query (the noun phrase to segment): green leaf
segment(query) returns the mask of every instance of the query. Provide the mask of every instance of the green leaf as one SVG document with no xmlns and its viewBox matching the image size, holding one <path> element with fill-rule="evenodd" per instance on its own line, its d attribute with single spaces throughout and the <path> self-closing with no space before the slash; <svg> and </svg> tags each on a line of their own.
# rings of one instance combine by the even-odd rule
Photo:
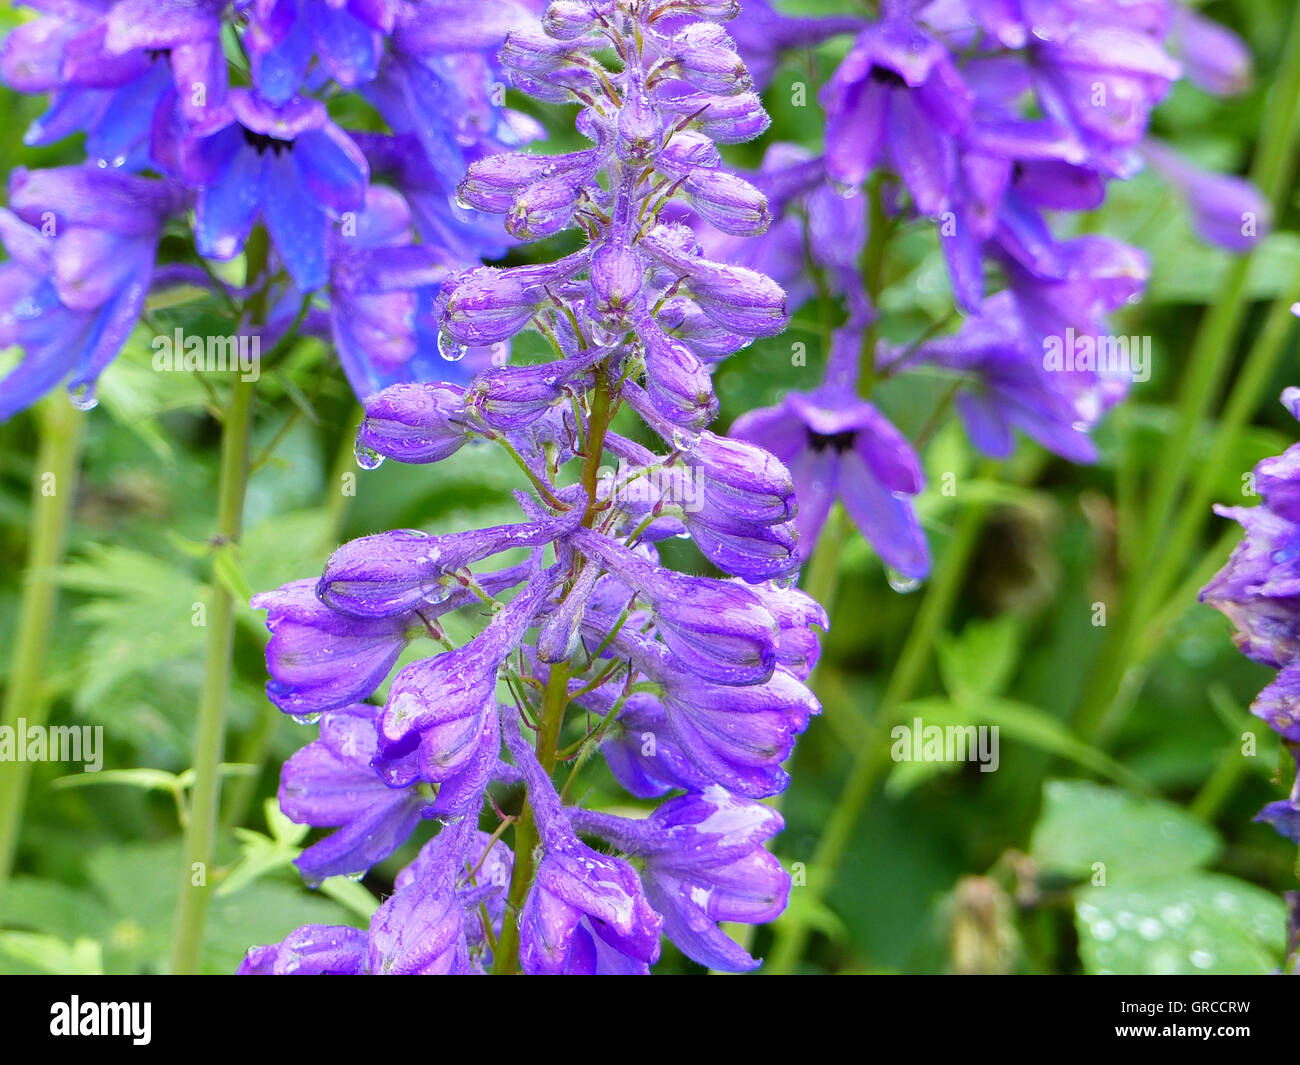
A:
<svg viewBox="0 0 1300 1065">
<path fill-rule="evenodd" d="M 1095 863 L 1104 863 L 1107 882 L 1113 888 L 1157 875 L 1193 869 L 1210 862 L 1219 850 L 1219 838 L 1211 828 L 1179 806 L 1159 799 L 1143 798 L 1085 781 L 1054 780 L 1045 784 L 1043 812 L 1031 838 L 1030 853 L 1045 869 L 1084 877 L 1093 873 Z"/>
<path fill-rule="evenodd" d="M 181 867 L 179 842 L 133 844 L 100 848 L 86 862 L 86 872 L 120 925 L 134 932 L 128 943 L 115 949 L 106 942 L 107 962 L 111 971 L 163 971 L 167 964 Z M 303 924 L 359 925 L 357 918 L 346 908 L 299 885 L 261 881 L 233 895 L 215 895 L 210 905 L 200 969 L 206 973 L 232 973 L 250 946 L 277 942 Z M 209 869 L 208 880 L 213 883 L 215 870 Z"/>
<path fill-rule="evenodd" d="M 1019 659 L 1021 624 L 1014 615 L 1004 614 L 987 621 L 971 621 L 963 629 L 960 636 L 943 635 L 937 646 L 939 667 L 945 687 L 953 695 L 959 698 L 966 696 L 1000 695 L 1011 680 Z"/>
<path fill-rule="evenodd" d="M 1123 886 L 1077 888 L 1075 909 L 1081 959 L 1087 972 L 1153 975 L 1180 974 L 1265 974 L 1277 969 L 1282 962 L 1286 938 L 1286 906 L 1280 898 L 1253 885 L 1217 873 L 1187 872 L 1175 878 Z"/>
<path fill-rule="evenodd" d="M 378 899 L 357 881 L 345 876 L 335 876 L 322 881 L 319 887 L 321 893 L 334 900 L 359 917 L 363 923 L 368 923 L 380 904 Z"/>
<path fill-rule="evenodd" d="M 95 773 L 80 773 L 59 777 L 51 781 L 51 788 L 64 789 L 101 784 L 120 784 L 150 790 L 162 790 L 174 793 L 182 787 L 181 779 L 177 775 L 161 770 L 146 768 L 106 770 Z"/>
<path fill-rule="evenodd" d="M 28 877 L 18 877 L 0 886 L 0 924 L 9 929 L 22 929 L 49 934 L 69 941 L 85 937 L 100 939 L 107 936 L 112 925 L 112 915 L 93 894 L 52 881 Z"/>
<path fill-rule="evenodd" d="M 254 592 L 243 574 L 238 549 L 235 544 L 224 544 L 214 552 L 213 567 L 214 575 L 238 603 L 245 604 L 252 598 Z"/>
<path fill-rule="evenodd" d="M 70 945 L 57 937 L 36 933 L 14 932 L 0 932 L 0 954 L 38 970 L 58 975 L 103 975 L 103 954 L 101 944 L 93 940 L 81 938 Z"/>
</svg>

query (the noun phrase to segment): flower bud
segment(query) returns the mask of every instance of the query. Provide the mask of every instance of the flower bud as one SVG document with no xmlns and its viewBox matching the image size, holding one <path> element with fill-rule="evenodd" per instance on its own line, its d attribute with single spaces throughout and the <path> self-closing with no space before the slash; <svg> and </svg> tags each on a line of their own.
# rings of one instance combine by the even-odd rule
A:
<svg viewBox="0 0 1300 1065">
<path fill-rule="evenodd" d="M 556 156 L 546 156 L 523 153 L 503 153 L 487 156 L 472 163 L 457 190 L 458 197 L 473 208 L 494 213 L 503 213 L 509 209 L 520 192 L 529 186 L 563 173 L 588 170 L 596 153 L 589 150 Z"/>
<path fill-rule="evenodd" d="M 597 29 L 599 17 L 611 15 L 615 6 L 613 0 L 551 0 L 542 17 L 542 27 L 548 35 L 562 41 L 575 40 Z"/>
<path fill-rule="evenodd" d="M 742 178 L 724 171 L 711 169 L 697 169 L 688 176 L 682 186 L 698 214 L 716 228 L 725 233 L 738 236 L 756 236 L 766 231 L 771 220 L 765 195 Z"/>
<path fill-rule="evenodd" d="M 721 26 L 707 22 L 699 22 L 687 26 L 673 38 L 669 51 L 675 61 L 675 68 L 681 78 L 702 91 L 727 95 L 752 88 L 752 81 L 731 40 Z"/>
<path fill-rule="evenodd" d="M 513 272 L 489 267 L 472 270 L 445 284 L 439 300 L 442 308 L 440 324 L 456 341 L 473 346 L 488 345 L 509 339 L 533 317 L 535 303 Z"/>
<path fill-rule="evenodd" d="M 644 280 L 644 266 L 640 257 L 628 246 L 605 244 L 593 254 L 589 275 L 589 280 L 593 298 L 589 311 L 600 319 L 601 326 L 608 332 L 624 333 L 631 327 L 634 318 L 641 316 L 645 311 Z"/>
<path fill-rule="evenodd" d="M 690 274 L 691 289 L 705 314 L 725 329 L 748 336 L 769 336 L 782 332 L 788 320 L 785 293 L 777 283 L 765 275 L 743 267 L 717 264 L 698 259 Z"/>
<path fill-rule="evenodd" d="M 620 158 L 627 162 L 648 162 L 657 155 L 661 148 L 663 136 L 663 121 L 659 113 L 644 92 L 638 89 L 629 93 L 618 116 L 616 150 Z"/>
<path fill-rule="evenodd" d="M 734 96 L 704 98 L 708 105 L 706 109 L 695 117 L 694 124 L 705 134 L 718 143 L 739 143 L 754 139 L 763 133 L 770 124 L 770 118 L 765 110 L 759 97 L 751 92 L 743 92 Z"/>
<path fill-rule="evenodd" d="M 518 239 L 528 241 L 541 239 L 559 232 L 570 223 L 579 199 L 579 188 L 569 175 L 560 175 L 529 185 L 514 201 L 505 219 L 505 229 Z"/>
<path fill-rule="evenodd" d="M 441 461 L 458 451 L 471 436 L 464 422 L 465 392 L 458 386 L 450 384 L 401 383 L 391 386 L 366 401 L 366 416 L 357 433 L 357 446 L 403 463 L 418 464 Z"/>
<path fill-rule="evenodd" d="M 676 181 L 698 168 L 713 168 L 720 164 L 721 156 L 713 141 L 697 130 L 686 128 L 674 133 L 668 143 L 655 159 L 656 169 Z"/>
<path fill-rule="evenodd" d="M 718 405 L 708 370 L 685 344 L 656 330 L 648 330 L 645 339 L 646 391 L 657 410 L 676 425 L 697 430 L 710 423 L 717 414 Z"/>
</svg>

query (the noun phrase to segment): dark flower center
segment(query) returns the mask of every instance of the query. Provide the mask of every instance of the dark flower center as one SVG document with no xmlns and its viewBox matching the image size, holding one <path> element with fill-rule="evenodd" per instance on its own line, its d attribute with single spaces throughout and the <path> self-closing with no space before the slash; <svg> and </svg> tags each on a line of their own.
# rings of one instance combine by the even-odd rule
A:
<svg viewBox="0 0 1300 1065">
<path fill-rule="evenodd" d="M 821 453 L 829 447 L 837 454 L 841 454 L 852 447 L 857 434 L 857 430 L 849 430 L 831 434 L 822 434 L 809 429 L 807 433 L 808 445 L 815 453 Z"/>
<path fill-rule="evenodd" d="M 244 128 L 243 135 L 246 142 L 253 147 L 259 155 L 263 155 L 269 148 L 277 157 L 283 152 L 292 148 L 292 142 L 276 138 Z"/>
<path fill-rule="evenodd" d="M 869 76 L 869 80 L 878 84 L 882 84 L 892 88 L 907 88 L 907 84 L 901 75 L 891 69 L 877 65 L 872 68 Z"/>
</svg>

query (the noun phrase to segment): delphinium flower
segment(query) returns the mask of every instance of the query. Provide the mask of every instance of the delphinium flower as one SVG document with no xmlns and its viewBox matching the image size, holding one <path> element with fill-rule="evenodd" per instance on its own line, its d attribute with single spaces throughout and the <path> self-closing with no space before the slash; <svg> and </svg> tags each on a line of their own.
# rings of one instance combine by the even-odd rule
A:
<svg viewBox="0 0 1300 1065">
<path fill-rule="evenodd" d="M 0 233 L 11 260 L 0 266 L 0 344 L 21 348 L 18 365 L 0 384 L 0 417 L 11 417 L 66 381 L 79 408 L 94 406 L 96 381 L 141 322 L 159 309 L 206 334 L 205 381 L 222 412 L 217 516 L 209 538 L 213 569 L 240 540 L 244 498 L 251 468 L 256 381 L 307 335 L 333 341 L 351 388 L 361 400 L 398 381 L 460 379 L 507 356 L 506 344 L 440 351 L 434 307 L 445 278 L 503 253 L 511 240 L 500 220 L 454 202 L 455 184 L 468 164 L 536 138 L 541 127 L 501 104 L 497 50 L 511 27 L 533 19 L 527 2 L 467 0 L 74 0 L 33 4 L 40 16 L 12 31 L 0 47 L 0 76 L 18 91 L 50 95 L 49 108 L 25 134 L 30 144 L 46 146 L 81 134 L 86 155 L 82 165 L 14 174 Z M 171 963 L 181 973 L 197 968 L 210 889 L 188 871 L 211 864 L 219 814 L 227 690 L 233 665 L 234 609 L 231 588 L 217 578 L 210 583 L 204 676 L 199 692 L 192 787 Z M 282 630 L 284 685 L 318 686 L 297 696 L 303 707 L 328 699 L 324 664 L 299 655 L 304 632 L 315 623 L 350 641 L 353 665 L 375 671 L 411 634 L 389 618 L 341 631 L 319 616 L 302 615 Z M 237 337 L 258 363 L 217 387 L 216 371 L 232 368 L 228 352 L 214 353 L 212 340 Z M 425 807 L 377 804 L 368 817 L 419 817 Z M 395 965 L 420 965 L 397 944 Z M 66 451 L 75 448 L 75 436 L 50 433 Z M 332 737 L 354 736 L 342 723 Z M 324 753 L 303 770 L 317 772 Z"/>
<path fill-rule="evenodd" d="M 1105 356 L 1110 314 L 1140 296 L 1149 270 L 1144 253 L 1106 236 L 1063 237 L 1055 219 L 1099 207 L 1109 181 L 1128 178 L 1147 163 L 1187 199 L 1197 230 L 1207 240 L 1237 252 L 1251 249 L 1268 229 L 1268 208 L 1248 182 L 1202 171 L 1147 134 L 1151 113 L 1186 66 L 1197 83 L 1215 92 L 1239 92 L 1249 84 L 1249 53 L 1233 33 L 1166 0 L 1138 5 L 1112 0 L 1050 4 L 924 3 L 884 0 L 877 16 L 833 29 L 855 35 L 849 52 L 820 93 L 826 119 L 824 155 L 792 145 L 773 144 L 752 180 L 767 193 L 774 223 L 762 238 L 744 239 L 709 231 L 707 220 L 695 223 L 709 252 L 727 261 L 762 267 L 788 286 L 792 309 L 817 296 L 843 305 L 845 321 L 828 346 L 826 378 L 819 389 L 788 394 L 779 408 L 744 415 L 735 432 L 770 448 L 790 464 L 801 489 L 801 551 L 810 556 L 831 499 L 838 495 L 887 565 L 911 586 L 929 564 L 910 501 L 921 486 L 911 445 L 876 408 L 849 396 L 855 388 L 865 397 L 880 380 L 917 370 L 941 377 L 936 415 L 953 400 L 975 448 L 993 457 L 1009 457 L 1018 430 L 1071 462 L 1095 461 L 1090 431 L 1127 393 L 1135 365 Z M 957 331 L 899 347 L 881 342 L 866 259 L 908 225 L 933 229 L 951 281 Z M 865 503 L 858 461 L 839 457 L 848 446 L 875 448 L 871 499 L 886 486 L 896 521 Z M 802 28 L 785 39 L 769 9 L 739 16 L 767 29 L 768 49 L 806 46 Z M 859 371 L 851 347 L 862 347 Z M 854 488 L 838 486 L 846 471 Z"/>
<path fill-rule="evenodd" d="M 1270 824 L 1294 842 L 1300 843 L 1300 443 L 1278 456 L 1262 460 L 1254 469 L 1254 486 L 1262 502 L 1255 507 L 1215 507 L 1216 513 L 1239 522 L 1245 531 L 1245 538 L 1235 549 L 1223 569 L 1201 590 L 1200 600 L 1221 611 L 1234 624 L 1234 642 L 1245 656 L 1279 671 L 1274 680 L 1259 693 L 1250 710 L 1278 733 L 1284 747 L 1297 761 L 1297 780 L 1288 797 L 1268 804 L 1255 819 Z M 1300 388 L 1287 388 L 1281 400 L 1293 417 L 1300 419 Z"/>
<path fill-rule="evenodd" d="M 0 75 L 16 91 L 50 94 L 50 107 L 25 134 L 29 145 L 46 145 L 83 133 L 87 163 L 77 171 L 15 175 L 25 185 L 19 216 L 38 233 L 7 224 L 8 278 L 0 303 L 5 342 L 21 346 L 27 357 L 0 386 L 0 418 L 23 409 L 65 378 L 82 405 L 93 405 L 95 378 L 120 351 L 152 293 L 182 285 L 205 287 L 227 304 L 263 288 L 261 320 L 233 323 L 273 347 L 291 326 L 335 340 L 347 377 L 361 399 L 396 381 L 470 376 L 438 353 L 431 309 L 440 281 L 449 273 L 503 253 L 509 240 L 497 221 L 452 203 L 455 184 L 468 162 L 538 136 L 537 124 L 497 103 L 495 51 L 511 27 L 531 17 L 527 6 L 510 0 L 486 6 L 474 0 L 328 0 L 121 0 L 36 6 L 41 16 L 12 30 L 0 50 Z M 257 224 L 270 233 L 269 261 L 238 289 L 213 268 L 242 254 Z M 342 90 L 357 92 L 374 106 L 387 126 L 345 130 L 330 118 L 325 102 Z M 155 263 L 163 233 L 186 235 L 193 248 L 176 262 Z M 128 194 L 139 203 L 138 217 L 123 223 L 121 201 Z M 94 272 L 95 285 L 72 291 L 68 275 Z"/>
<path fill-rule="evenodd" d="M 759 964 L 717 926 L 719 921 L 768 922 L 784 909 L 790 879 L 763 846 L 782 822 L 761 800 L 785 789 L 783 762 L 819 705 L 806 685 L 826 613 L 789 582 L 798 568 L 792 474 L 766 450 L 708 430 L 717 408 L 708 365 L 786 326 L 786 294 L 767 276 L 705 257 L 689 227 L 666 220 L 669 202 L 682 197 L 725 230 L 761 233 L 770 215 L 762 192 L 721 167 L 715 143 L 750 139 L 768 122 L 722 24 L 735 5 L 694 0 L 555 0 L 538 29 L 512 31 L 500 54 L 514 84 L 547 100 L 580 104 L 576 125 L 592 146 L 566 155 L 498 154 L 472 163 L 457 193 L 472 208 L 506 215 L 506 228 L 520 240 L 580 229 L 583 247 L 550 263 L 465 271 L 441 283 L 438 305 L 443 350 L 499 344 L 530 328 L 552 345 L 554 359 L 485 369 L 468 384 L 397 384 L 372 397 L 357 442 L 362 456 L 418 463 L 443 462 L 466 446 L 499 446 L 521 469 L 530 490 L 517 493 L 523 521 L 464 533 L 383 532 L 340 546 L 317 582 L 299 581 L 254 600 L 269 613 L 268 696 L 286 712 L 321 725 L 320 736 L 284 765 L 280 805 L 294 821 L 334 830 L 297 859 L 308 880 L 364 872 L 395 851 L 425 818 L 441 824 L 367 929 L 309 927 L 248 955 L 243 972 L 351 972 L 644 973 L 659 958 L 661 933 L 697 963 L 738 971 Z M 636 800 L 668 799 L 640 820 L 588 809 L 573 786 L 597 751 Z M 666 566 L 657 545 L 685 535 L 729 578 L 691 575 Z M 451 645 L 438 619 L 469 604 L 489 620 L 469 642 Z M 367 702 L 412 642 L 429 650 L 393 676 L 382 706 Z M 502 815 L 523 789 L 518 815 Z"/>
</svg>

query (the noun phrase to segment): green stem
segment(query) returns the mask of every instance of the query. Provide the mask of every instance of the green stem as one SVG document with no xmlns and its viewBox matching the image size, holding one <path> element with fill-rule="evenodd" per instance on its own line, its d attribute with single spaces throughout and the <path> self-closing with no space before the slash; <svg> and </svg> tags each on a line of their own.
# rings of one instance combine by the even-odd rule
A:
<svg viewBox="0 0 1300 1065">
<path fill-rule="evenodd" d="M 173 934 L 171 970 L 178 975 L 197 972 L 205 922 L 213 885 L 209 882 L 214 858 L 221 798 L 220 766 L 224 751 L 227 704 L 232 672 L 236 614 L 234 597 L 214 563 L 204 678 L 199 704 L 194 763 L 195 777 L 183 847 L 179 895 Z M 251 437 L 255 383 L 236 377 L 223 419 L 215 550 L 226 551 L 239 542 L 251 457 Z M 246 247 L 247 285 L 265 277 L 269 250 L 266 233 L 260 226 L 251 233 Z M 265 320 L 268 295 L 265 285 L 249 301 L 249 320 L 255 327 Z"/>
<path fill-rule="evenodd" d="M 519 948 L 518 915 L 521 911 L 535 872 L 534 854 L 539 841 L 532 805 L 526 796 L 515 827 L 514 848 L 515 857 L 508 897 L 507 914 L 494 955 L 494 974 L 513 974 L 517 971 Z M 586 449 L 581 480 L 588 493 L 588 504 L 583 524 L 590 528 L 597 517 L 596 490 L 605 441 L 613 410 L 607 365 L 597 369 L 595 388 L 587 424 Z M 568 684 L 571 670 L 568 662 L 551 665 L 542 700 L 535 751 L 539 762 L 548 775 L 553 773 L 558 757 L 558 742 L 569 701 Z"/>
<path fill-rule="evenodd" d="M 509 890 L 506 918 L 502 921 L 502 930 L 494 956 L 493 973 L 499 975 L 511 975 L 517 971 L 520 938 L 517 917 L 521 911 L 535 872 L 534 856 L 539 840 L 532 804 L 525 799 L 515 827 L 514 862 Z M 547 681 L 540 716 L 536 749 L 538 760 L 548 774 L 553 772 L 557 757 L 558 739 L 568 701 L 569 666 L 566 662 L 552 665 Z"/>
<path fill-rule="evenodd" d="M 838 566 L 850 525 L 842 507 L 838 503 L 833 506 L 809 563 L 803 586 L 804 592 L 821 605 L 830 617 L 838 584 Z"/>
<path fill-rule="evenodd" d="M 40 438 L 33 485 L 31 531 L 25 576 L 1 721 L 6 727 L 15 728 L 21 715 L 31 727 L 46 724 L 50 705 L 41 688 L 59 593 L 54 571 L 62 563 L 71 511 L 74 502 L 84 418 L 62 393 L 51 396 L 41 406 Z M 32 763 L 15 760 L 0 762 L 0 884 L 8 878 L 14 864 Z"/>
<path fill-rule="evenodd" d="M 1116 620 L 1090 674 L 1074 718 L 1079 736 L 1090 743 L 1115 726 L 1120 714 L 1113 704 L 1131 664 L 1131 656 L 1147 612 L 1160 590 L 1152 587 L 1151 575 L 1166 544 L 1164 535 L 1184 481 L 1194 440 L 1229 367 L 1247 307 L 1249 271 L 1257 253 L 1233 261 L 1216 302 L 1210 306 L 1200 326 L 1188 362 L 1174 428 L 1165 441 L 1149 496 L 1150 502 L 1142 528 L 1142 541 L 1125 581 L 1120 608 L 1110 613 Z M 1295 160 L 1296 139 L 1300 130 L 1300 10 L 1295 9 L 1271 105 L 1266 112 L 1251 176 L 1280 216 Z M 1160 565 L 1166 583 L 1175 576 L 1184 559 L 1172 555 Z"/>
<path fill-rule="evenodd" d="M 820 901 L 833 884 L 843 855 L 867 804 L 879 774 L 889 762 L 886 742 L 897 710 L 913 695 L 929 662 L 934 642 L 956 599 L 988 507 L 983 503 L 973 503 L 962 510 L 950 543 L 921 604 L 889 682 L 873 716 L 868 741 L 857 750 L 853 766 L 828 820 L 810 863 L 810 879 L 805 889 Z M 810 930 L 801 922 L 786 918 L 777 924 L 775 941 L 765 969 L 770 974 L 792 974 L 806 944 Z M 987 464 L 980 477 L 990 477 L 993 471 Z"/>
</svg>

